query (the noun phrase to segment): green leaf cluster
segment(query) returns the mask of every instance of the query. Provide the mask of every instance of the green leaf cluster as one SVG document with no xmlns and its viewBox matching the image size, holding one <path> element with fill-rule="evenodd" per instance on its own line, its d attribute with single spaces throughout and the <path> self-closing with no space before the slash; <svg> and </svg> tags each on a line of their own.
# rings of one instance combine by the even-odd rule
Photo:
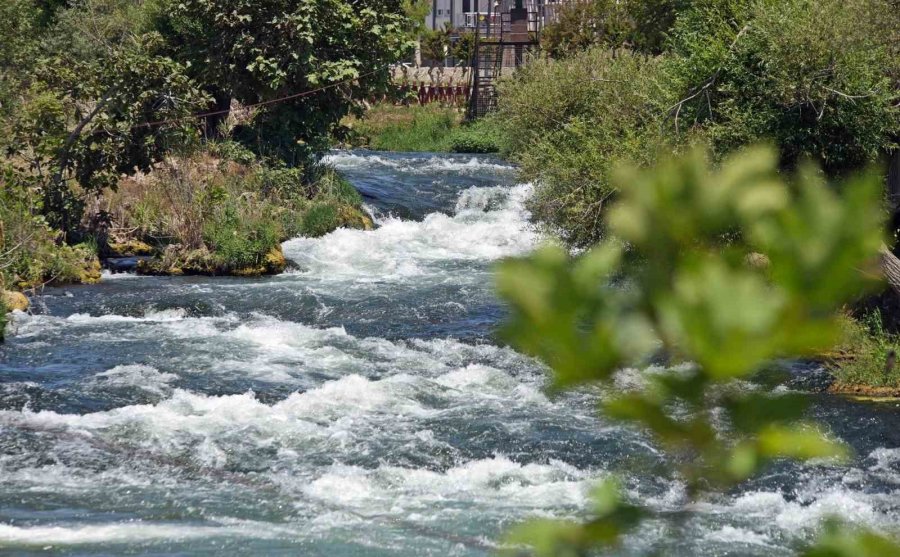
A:
<svg viewBox="0 0 900 557">
<path fill-rule="evenodd" d="M 667 32 L 671 29 L 679 12 L 692 3 L 688 0 L 592 0 L 587 2 L 562 3 L 556 9 L 556 18 L 542 29 L 540 40 L 542 49 L 555 59 L 572 55 L 596 45 L 602 45 L 613 48 L 626 47 L 649 54 L 659 54 L 663 49 Z"/>
<path fill-rule="evenodd" d="M 837 311 L 844 302 L 874 286 L 864 271 L 875 265 L 882 236 L 880 181 L 876 175 L 862 174 L 840 189 L 825 182 L 815 167 L 806 167 L 788 179 L 778 172 L 778 154 L 770 146 L 745 149 L 713 168 L 702 150 L 664 161 L 650 171 L 620 166 L 613 175 L 620 200 L 605 216 L 609 236 L 598 245 L 574 259 L 560 247 L 545 247 L 530 257 L 503 262 L 498 273 L 498 290 L 510 306 L 511 316 L 505 333 L 516 347 L 543 360 L 552 368 L 555 386 L 565 388 L 591 383 L 611 384 L 617 369 L 646 364 L 652 356 L 692 362 L 686 369 L 647 376 L 645 389 L 604 399 L 602 409 L 609 417 L 642 427 L 669 453 L 691 496 L 722 489 L 750 477 L 771 459 L 845 458 L 848 449 L 816 424 L 804 421 L 803 396 L 762 394 L 733 387 L 736 380 L 747 379 L 776 358 L 801 356 L 831 346 L 838 333 Z M 539 525 L 538 555 L 579 555 L 584 546 L 614 542 L 629 523 L 615 513 L 633 513 L 608 494 L 599 499 L 602 510 L 588 524 Z M 560 542 L 577 548 L 569 553 L 559 549 Z"/>
<path fill-rule="evenodd" d="M 261 155 L 276 157 L 294 166 L 306 164 L 328 147 L 328 136 L 340 120 L 364 100 L 389 88 L 391 65 L 411 52 L 413 47 L 409 11 L 412 5 L 401 0 L 368 0 L 350 2 L 346 0 L 281 0 L 270 2 L 251 0 L 175 0 L 161 2 L 154 24 L 164 37 L 164 52 L 187 67 L 189 75 L 215 96 L 218 104 L 227 108 L 232 100 L 247 105 L 267 102 L 340 83 L 339 87 L 326 88 L 313 95 L 290 98 L 261 108 L 250 123 L 237 132 L 236 137 Z"/>
<path fill-rule="evenodd" d="M 703 0 L 681 14 L 671 32 L 665 74 L 669 85 L 666 112 L 668 126 L 676 135 L 691 129 L 704 133 L 719 156 L 740 146 L 764 139 L 776 141 L 783 165 L 792 166 L 807 157 L 819 161 L 829 174 L 838 174 L 864 166 L 895 146 L 900 123 L 897 82 L 900 60 L 897 42 L 900 31 L 900 11 L 891 0 Z"/>
</svg>

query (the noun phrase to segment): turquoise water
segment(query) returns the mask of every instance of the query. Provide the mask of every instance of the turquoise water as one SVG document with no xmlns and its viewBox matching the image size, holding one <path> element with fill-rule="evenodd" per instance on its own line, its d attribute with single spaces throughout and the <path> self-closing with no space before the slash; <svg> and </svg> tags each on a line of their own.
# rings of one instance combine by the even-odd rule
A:
<svg viewBox="0 0 900 557">
<path fill-rule="evenodd" d="M 685 497 L 679 480 L 664 475 L 664 459 L 641 434 L 598 419 L 594 411 L 602 390 L 548 396 L 546 369 L 504 346 L 494 335 L 505 311 L 492 292 L 492 265 L 501 257 L 526 253 L 541 241 L 524 208 L 532 187 L 515 183 L 514 168 L 486 157 L 357 152 L 332 154 L 327 161 L 342 170 L 361 191 L 379 226 L 373 231 L 339 230 L 323 238 L 289 240 L 283 250 L 297 266 L 285 275 L 257 279 L 106 276 L 103 285 L 49 289 L 34 301 L 33 315 L 15 314 L 7 344 L 0 348 L 0 554 L 137 555 L 489 555 L 509 527 L 530 516 L 585 516 L 593 482 L 613 472 L 623 477 L 629 494 L 659 513 L 623 545 L 622 555 L 789 555 L 815 536 L 822 518 L 836 512 L 857 523 L 892 532 L 900 521 L 900 419 L 896 404 L 872 405 L 813 395 L 812 414 L 855 447 L 858 456 L 850 467 L 780 464 L 730 494 L 696 504 L 689 514 L 678 513 Z M 819 371 L 797 367 L 776 389 L 792 390 Z M 650 370 L 623 370 L 617 388 L 634 388 Z"/>
</svg>

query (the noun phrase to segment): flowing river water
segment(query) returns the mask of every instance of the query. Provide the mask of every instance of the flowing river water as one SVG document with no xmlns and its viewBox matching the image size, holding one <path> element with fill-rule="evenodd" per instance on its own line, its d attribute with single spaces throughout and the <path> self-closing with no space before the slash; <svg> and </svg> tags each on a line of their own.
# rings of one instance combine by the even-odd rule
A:
<svg viewBox="0 0 900 557">
<path fill-rule="evenodd" d="M 143 555 L 473 556 L 490 554 L 505 531 L 526 517 L 578 517 L 589 511 L 591 485 L 611 472 L 622 476 L 628 495 L 657 511 L 618 551 L 624 555 L 790 555 L 815 536 L 822 518 L 832 515 L 892 533 L 900 522 L 900 412 L 897 404 L 869 404 L 813 394 L 811 414 L 857 450 L 851 466 L 777 464 L 757 479 L 681 514 L 682 484 L 665 473 L 665 460 L 641 434 L 595 417 L 599 390 L 556 395 L 546 394 L 547 370 L 499 343 L 494 333 L 505 312 L 492 291 L 492 265 L 502 257 L 526 253 L 541 241 L 524 209 L 531 187 L 515 183 L 515 170 L 496 159 L 462 156 L 357 152 L 332 154 L 328 159 L 359 188 L 377 219 L 376 231 L 339 230 L 320 239 L 294 239 L 283 247 L 297 269 L 280 276 L 255 279 L 108 276 L 100 286 L 51 288 L 34 301 L 33 315 L 16 314 L 0 356 L 0 554 Z M 796 389 L 817 371 L 796 366 L 790 374 L 741 388 Z M 620 372 L 616 388 L 633 388 L 649 370 Z"/>
</svg>

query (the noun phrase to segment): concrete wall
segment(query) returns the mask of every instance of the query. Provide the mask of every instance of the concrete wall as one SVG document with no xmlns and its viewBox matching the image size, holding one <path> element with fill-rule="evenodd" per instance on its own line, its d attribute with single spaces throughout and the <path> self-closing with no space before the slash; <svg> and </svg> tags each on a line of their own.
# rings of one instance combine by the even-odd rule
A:
<svg viewBox="0 0 900 557">
<path fill-rule="evenodd" d="M 426 26 L 430 29 L 442 29 L 446 24 L 450 24 L 454 29 L 464 25 L 463 4 L 463 0 L 433 0 L 432 5 L 432 9 L 426 17 Z"/>
</svg>

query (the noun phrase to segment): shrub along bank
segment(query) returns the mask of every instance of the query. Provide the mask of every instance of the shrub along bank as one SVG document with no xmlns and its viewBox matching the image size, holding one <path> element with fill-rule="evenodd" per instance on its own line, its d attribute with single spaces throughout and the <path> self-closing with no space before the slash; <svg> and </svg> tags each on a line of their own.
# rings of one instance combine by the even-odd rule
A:
<svg viewBox="0 0 900 557">
<path fill-rule="evenodd" d="M 865 396 L 887 396 L 896 397 L 900 392 L 900 366 L 896 365 L 897 354 L 900 349 L 900 337 L 895 333 L 886 330 L 880 312 L 875 311 L 856 317 L 848 315 L 842 316 L 841 324 L 842 338 L 834 348 L 822 355 L 823 359 L 836 380 L 829 388 L 830 392 L 853 394 Z"/>
<path fill-rule="evenodd" d="M 540 58 L 500 85 L 499 109 L 496 119 L 506 156 L 521 166 L 523 177 L 537 184 L 530 206 L 535 217 L 572 247 L 589 248 L 605 235 L 603 215 L 619 194 L 612 180 L 612 167 L 619 158 L 647 167 L 663 153 L 681 152 L 699 144 L 704 146 L 714 164 L 742 145 L 763 141 L 775 145 L 781 170 L 792 170 L 809 158 L 818 163 L 824 176 L 839 177 L 877 163 L 897 150 L 900 133 L 900 14 L 892 0 L 784 0 L 699 0 L 691 2 L 661 2 L 671 8 L 665 20 L 644 20 L 631 12 L 640 3 L 593 0 L 590 8 L 578 7 L 551 30 L 554 58 Z M 898 374 L 875 379 L 873 374 L 884 370 L 889 340 L 871 333 L 871 327 L 853 326 L 869 340 L 855 343 L 860 354 L 839 378 L 845 383 L 856 381 L 900 387 Z M 619 27 L 606 29 L 583 24 L 587 21 L 616 22 Z"/>
<path fill-rule="evenodd" d="M 596 242 L 602 233 L 601 213 L 616 192 L 610 182 L 611 162 L 623 157 L 644 165 L 655 160 L 660 152 L 680 151 L 698 142 L 707 146 L 716 161 L 739 146 L 769 140 L 778 147 L 782 168 L 791 168 L 807 157 L 820 163 L 828 175 L 838 176 L 868 165 L 895 148 L 900 132 L 900 106 L 897 102 L 900 71 L 900 16 L 889 0 L 808 1 L 706 0 L 682 4 L 659 56 L 623 48 L 619 35 L 601 35 L 587 50 L 576 50 L 559 59 L 539 59 L 500 85 L 498 122 L 508 156 L 521 165 L 525 178 L 539 182 L 532 206 L 535 215 L 571 244 L 582 248 Z M 619 3 L 595 2 L 616 11 Z"/>
<path fill-rule="evenodd" d="M 370 228 L 373 224 L 361 207 L 361 198 L 354 188 L 331 169 L 314 167 L 314 177 L 306 176 L 301 168 L 274 168 L 258 162 L 252 154 L 231 143 L 221 143 L 184 158 L 173 157 L 156 165 L 152 171 L 124 179 L 116 190 L 107 192 L 99 201 L 102 210 L 110 219 L 109 235 L 101 245 L 102 254 L 109 257 L 150 255 L 151 259 L 139 262 L 137 272 L 152 274 L 260 275 L 281 272 L 286 264 L 279 244 L 294 235 L 320 236 L 340 227 Z"/>
</svg>

